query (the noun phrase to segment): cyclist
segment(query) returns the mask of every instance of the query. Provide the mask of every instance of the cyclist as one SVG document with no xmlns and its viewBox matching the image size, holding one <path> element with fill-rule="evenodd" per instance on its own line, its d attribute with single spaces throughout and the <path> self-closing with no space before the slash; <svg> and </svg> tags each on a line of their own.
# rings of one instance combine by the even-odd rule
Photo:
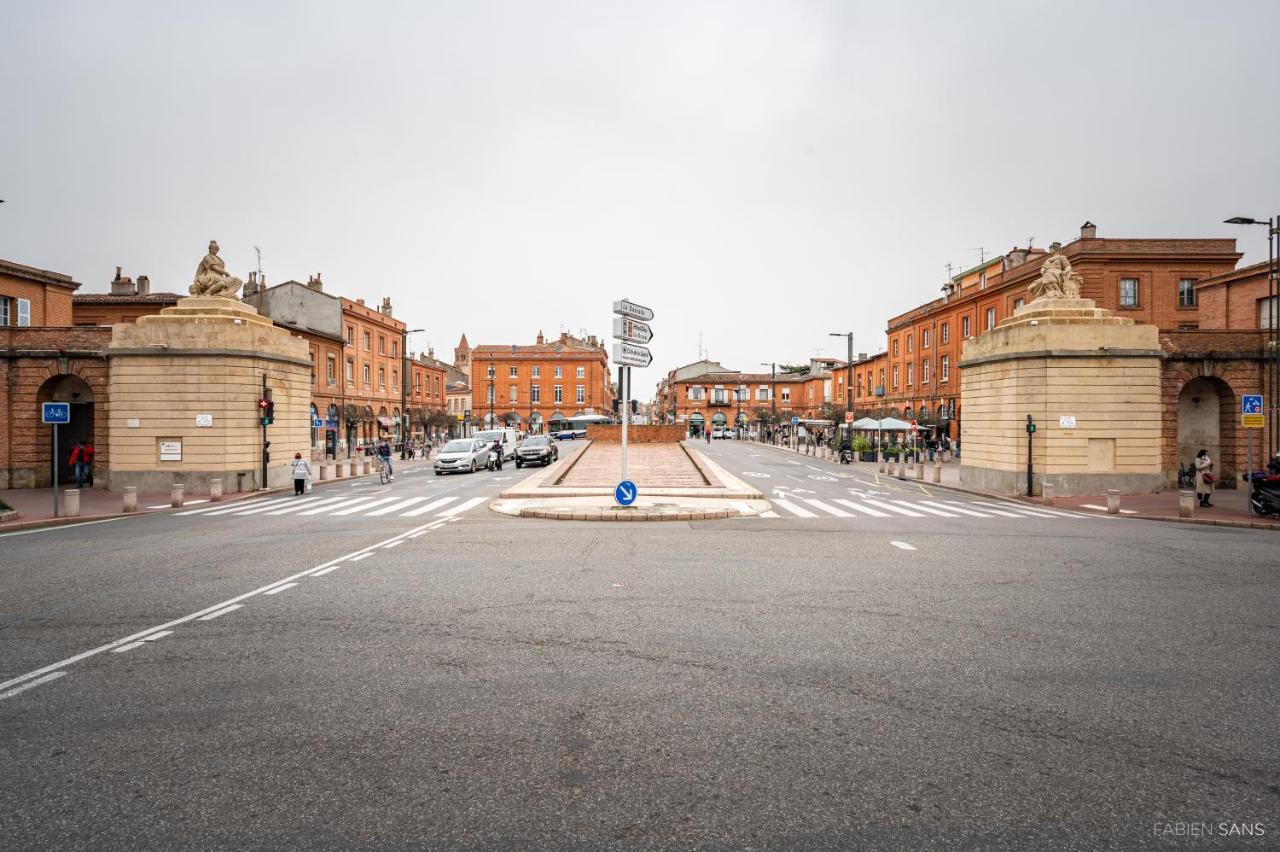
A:
<svg viewBox="0 0 1280 852">
<path fill-rule="evenodd" d="M 386 466 L 389 480 L 394 482 L 394 473 L 391 460 L 391 448 L 384 437 L 378 445 L 376 453 L 380 460 L 381 464 Z"/>
</svg>

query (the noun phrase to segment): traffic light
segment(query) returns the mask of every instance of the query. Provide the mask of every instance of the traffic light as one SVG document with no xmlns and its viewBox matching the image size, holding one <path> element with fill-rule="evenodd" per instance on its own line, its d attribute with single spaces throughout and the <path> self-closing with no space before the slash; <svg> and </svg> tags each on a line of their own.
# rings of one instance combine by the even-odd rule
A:
<svg viewBox="0 0 1280 852">
<path fill-rule="evenodd" d="M 620 414 L 621 410 L 620 406 L 621 400 L 615 397 L 612 402 L 612 409 L 614 414 L 616 415 Z"/>
<path fill-rule="evenodd" d="M 638 404 L 637 400 L 632 399 L 630 402 L 630 411 L 632 415 L 636 415 L 638 412 Z"/>
<path fill-rule="evenodd" d="M 266 426 L 272 424 L 274 419 L 274 401 L 266 399 L 259 399 L 258 404 L 260 415 L 260 425 Z"/>
</svg>

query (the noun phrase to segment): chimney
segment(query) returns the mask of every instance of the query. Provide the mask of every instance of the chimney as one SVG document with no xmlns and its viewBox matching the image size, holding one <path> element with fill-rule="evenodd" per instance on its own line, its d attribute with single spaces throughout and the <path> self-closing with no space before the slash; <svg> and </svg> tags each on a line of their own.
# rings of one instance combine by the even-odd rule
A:
<svg viewBox="0 0 1280 852">
<path fill-rule="evenodd" d="M 388 317 L 392 317 L 392 305 L 390 297 L 383 297 L 382 303 L 379 308 L 379 312 Z"/>
<path fill-rule="evenodd" d="M 858 353 L 857 358 L 857 362 L 863 362 L 867 360 L 867 353 L 863 352 L 864 353 Z"/>
<path fill-rule="evenodd" d="M 597 347 L 597 339 L 595 335 L 591 335 L 587 337 L 587 341 L 590 347 L 595 348 Z"/>
<path fill-rule="evenodd" d="M 1097 226 L 1091 222 L 1087 221 L 1080 227 L 1080 239 L 1094 239 L 1097 235 Z"/>
<path fill-rule="evenodd" d="M 356 300 L 356 304 L 360 306 L 364 306 L 365 302 L 363 298 L 357 298 Z"/>
<path fill-rule="evenodd" d="M 141 296 L 150 294 L 150 288 L 149 277 L 146 275 L 142 275 L 137 278 L 136 294 Z"/>
<path fill-rule="evenodd" d="M 1007 256 L 1008 262 L 1008 268 L 1013 268 L 1022 265 L 1027 262 L 1028 253 L 1029 249 L 1022 249 L 1015 246 L 1010 251 Z"/>
<path fill-rule="evenodd" d="M 248 278 L 243 287 L 243 296 L 247 297 L 255 294 L 259 291 L 259 286 L 257 280 L 256 272 L 250 271 L 248 274 Z"/>
<path fill-rule="evenodd" d="M 117 265 L 115 276 L 111 283 L 111 295 L 116 296 L 130 296 L 135 294 L 132 278 L 123 277 L 121 273 L 121 267 Z"/>
<path fill-rule="evenodd" d="M 544 345 L 545 341 L 543 331 L 539 330 L 536 340 L 537 345 Z"/>
<path fill-rule="evenodd" d="M 318 292 L 322 292 L 322 287 L 321 274 L 319 273 L 309 277 L 307 284 L 308 288 Z"/>
</svg>

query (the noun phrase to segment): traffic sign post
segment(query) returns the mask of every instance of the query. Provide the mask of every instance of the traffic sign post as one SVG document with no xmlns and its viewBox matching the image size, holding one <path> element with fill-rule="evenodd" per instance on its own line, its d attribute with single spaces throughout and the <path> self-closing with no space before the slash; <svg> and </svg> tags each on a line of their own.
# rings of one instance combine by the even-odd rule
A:
<svg viewBox="0 0 1280 852">
<path fill-rule="evenodd" d="M 638 490 L 634 483 L 624 478 L 616 487 L 614 493 L 615 500 L 619 505 L 624 507 L 631 506 L 635 501 L 638 495 Z"/>
<path fill-rule="evenodd" d="M 647 344 L 653 339 L 652 328 L 644 322 L 624 317 L 616 317 L 613 322 L 613 337 L 618 340 L 639 344 Z"/>
<path fill-rule="evenodd" d="M 613 360 L 621 366 L 646 368 L 652 363 L 652 356 L 649 350 L 645 347 L 625 342 L 613 344 Z"/>
<path fill-rule="evenodd" d="M 613 361 L 620 366 L 619 389 L 622 410 L 621 431 L 621 482 L 615 492 L 615 498 L 620 505 L 627 506 L 634 502 L 636 490 L 634 484 L 627 479 L 627 464 L 630 411 L 631 367 L 647 368 L 652 362 L 652 356 L 648 348 L 642 345 L 652 340 L 653 333 L 647 322 L 654 318 L 654 312 L 648 308 L 623 299 L 613 302 L 613 312 L 616 316 L 613 322 L 613 337 L 621 342 L 613 345 Z M 630 497 L 624 501 L 622 497 L 625 491 L 624 486 L 629 486 Z"/>
<path fill-rule="evenodd" d="M 59 516 L 59 490 L 58 473 L 60 460 L 58 444 L 58 426 L 70 424 L 70 404 L 65 402 L 43 402 L 41 409 L 41 417 L 42 423 L 52 425 L 52 468 L 53 514 L 55 518 Z"/>
</svg>

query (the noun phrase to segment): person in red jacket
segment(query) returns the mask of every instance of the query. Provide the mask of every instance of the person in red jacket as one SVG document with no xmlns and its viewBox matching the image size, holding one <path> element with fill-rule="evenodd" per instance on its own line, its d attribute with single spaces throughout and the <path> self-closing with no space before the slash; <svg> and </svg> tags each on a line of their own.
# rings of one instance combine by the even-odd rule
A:
<svg viewBox="0 0 1280 852">
<path fill-rule="evenodd" d="M 76 486 L 78 488 L 82 488 L 85 477 L 85 445 L 84 441 L 78 441 L 73 448 L 70 454 L 69 463 L 72 468 Z"/>
</svg>

